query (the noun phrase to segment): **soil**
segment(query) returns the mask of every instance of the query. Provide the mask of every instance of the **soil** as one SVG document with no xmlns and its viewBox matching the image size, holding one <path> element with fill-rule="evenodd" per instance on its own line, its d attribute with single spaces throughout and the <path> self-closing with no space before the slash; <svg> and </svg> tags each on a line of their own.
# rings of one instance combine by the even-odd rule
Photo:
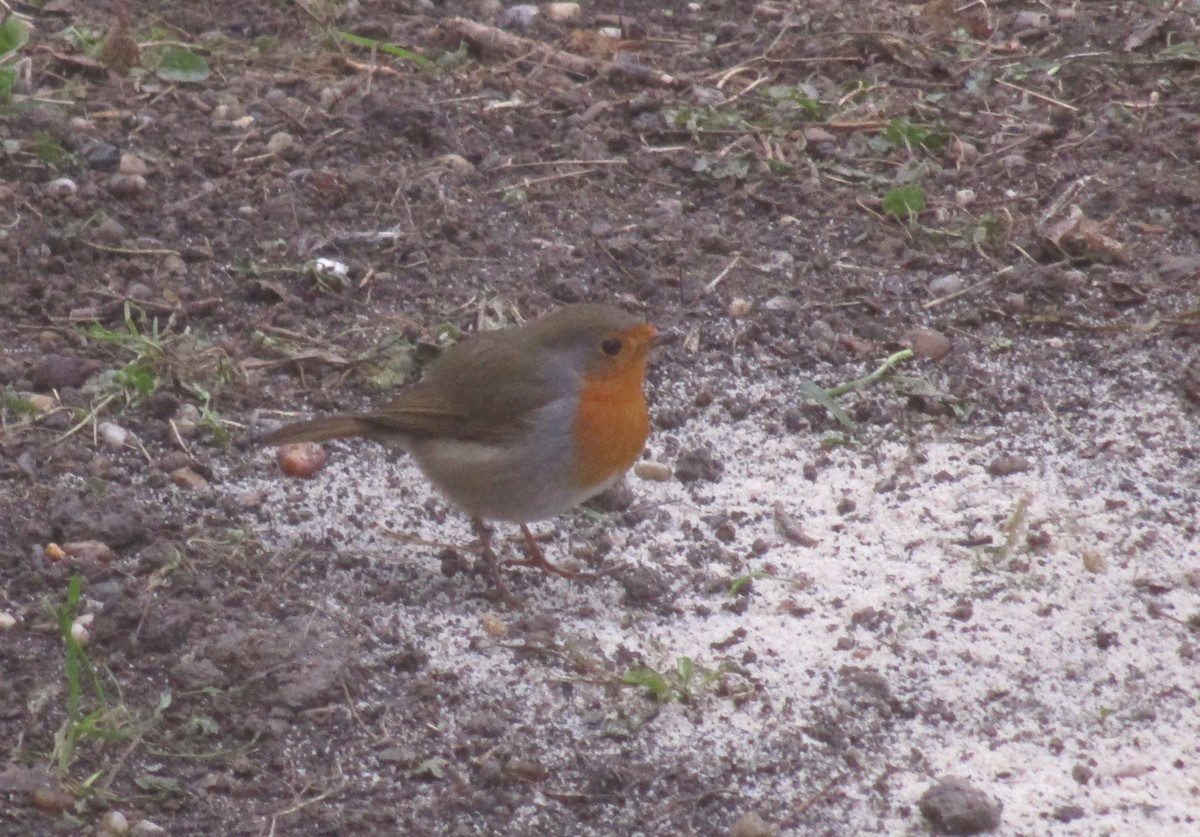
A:
<svg viewBox="0 0 1200 837">
<path fill-rule="evenodd" d="M 859 607 L 853 593 L 780 599 L 771 619 L 802 620 L 842 659 L 809 658 L 786 685 L 769 674 L 777 649 L 745 625 L 772 573 L 799 579 L 871 525 L 875 495 L 918 499 L 958 479 L 954 466 L 904 454 L 917 439 L 952 440 L 989 483 L 1038 469 L 1043 433 L 1095 419 L 1068 447 L 1081 462 L 1121 449 L 1145 485 L 1104 464 L 1106 514 L 1137 509 L 1139 555 L 1160 552 L 1164 572 L 1150 579 L 1133 563 L 1122 596 L 1159 602 L 1130 616 L 1131 632 L 1149 620 L 1180 660 L 1195 652 L 1198 574 L 1196 417 L 1200 406 L 1200 4 L 1124 2 L 955 4 L 593 1 L 576 21 L 530 20 L 490 2 L 201 3 L 127 2 L 128 29 L 110 2 L 11 3 L 33 23 L 28 79 L 0 118 L 0 475 L 0 609 L 14 624 L 0 631 L 1 833 L 122 833 L 113 815 L 173 834 L 923 834 L 937 819 L 897 776 L 934 781 L 943 766 L 903 737 L 918 724 L 965 740 L 952 704 L 858 657 L 864 637 L 923 617 L 884 600 Z M 664 334 L 647 381 L 655 424 L 649 455 L 670 481 L 638 480 L 542 530 L 551 557 L 605 572 L 595 586 L 513 570 L 521 610 L 506 610 L 469 571 L 471 532 L 409 466 L 368 445 L 335 444 L 329 468 L 310 481 L 287 480 L 254 437 L 285 418 L 378 404 L 453 339 L 586 299 L 642 311 Z M 1032 833 L 1102 833 L 1114 812 L 1095 801 L 1024 810 L 1013 790 L 1004 814 Z M 802 392 L 858 379 L 908 345 L 919 355 L 896 366 L 925 387 L 867 386 L 840 401 L 855 432 Z M 725 620 L 699 681 L 673 643 L 658 657 L 645 637 L 689 619 Z M 144 66 L 119 74 L 123 31 L 152 68 L 168 42 L 189 45 L 214 71 L 200 82 L 165 80 Z M 85 639 L 80 708 L 72 707 L 60 612 L 75 574 L 83 593 L 65 617 Z M 466 39 L 464 18 L 584 59 L 581 67 L 523 45 L 515 55 Z M 1188 833 L 1200 813 L 1193 776 L 1184 789 L 1154 833 Z M 966 624 L 1006 593 L 973 591 L 938 607 Z M 966 543 L 995 519 L 965 515 L 953 549 L 1012 546 L 1002 538 Z M 338 30 L 417 51 L 431 67 L 339 39 Z M 982 713 L 1026 714 L 1012 684 L 994 687 Z M 1163 669 L 1163 704 L 1184 710 L 1195 688 Z M 829 528 L 794 509 L 828 490 Z M 919 548 L 911 531 L 881 534 L 894 555 Z M 1022 549 L 1052 551 L 1052 536 L 1034 524 Z M 1195 768 L 1157 763 L 1159 777 Z M 744 441 L 753 428 L 778 449 Z M 998 508 L 1023 508 L 1009 488 Z M 83 729 L 71 750 L 60 732 Z"/>
</svg>

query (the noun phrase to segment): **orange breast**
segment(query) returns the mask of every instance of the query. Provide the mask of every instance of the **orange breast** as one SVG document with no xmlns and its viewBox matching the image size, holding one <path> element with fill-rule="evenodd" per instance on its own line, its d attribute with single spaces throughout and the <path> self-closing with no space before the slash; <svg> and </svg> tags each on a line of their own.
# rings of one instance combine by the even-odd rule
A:
<svg viewBox="0 0 1200 837">
<path fill-rule="evenodd" d="M 649 432 L 649 418 L 643 390 L 646 363 L 644 355 L 612 375 L 596 380 L 590 380 L 583 388 L 574 430 L 578 459 L 576 463 L 575 483 L 581 490 L 602 484 L 630 467 L 641 453 Z"/>
</svg>

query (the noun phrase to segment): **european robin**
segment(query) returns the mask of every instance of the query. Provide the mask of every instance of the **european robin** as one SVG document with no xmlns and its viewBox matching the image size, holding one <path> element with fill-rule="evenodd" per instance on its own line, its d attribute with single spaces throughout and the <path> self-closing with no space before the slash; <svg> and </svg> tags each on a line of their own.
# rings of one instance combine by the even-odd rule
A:
<svg viewBox="0 0 1200 837">
<path fill-rule="evenodd" d="M 421 381 L 378 410 L 303 421 L 282 427 L 264 438 L 266 444 L 279 445 L 356 437 L 372 439 L 408 452 L 436 488 L 451 502 L 471 516 L 492 580 L 505 593 L 484 519 L 520 523 L 528 560 L 506 562 L 576 576 L 546 561 L 526 524 L 553 517 L 579 504 L 613 484 L 635 461 L 648 438 L 649 420 L 643 387 L 648 355 L 656 335 L 655 328 L 638 317 L 604 304 L 569 305 L 521 326 L 478 334 L 455 345 L 431 366 Z"/>
</svg>

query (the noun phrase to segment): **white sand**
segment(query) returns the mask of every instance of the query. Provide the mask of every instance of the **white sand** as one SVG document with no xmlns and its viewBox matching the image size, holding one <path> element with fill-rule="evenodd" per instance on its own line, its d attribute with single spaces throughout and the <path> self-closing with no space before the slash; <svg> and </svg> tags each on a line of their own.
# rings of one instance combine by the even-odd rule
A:
<svg viewBox="0 0 1200 837">
<path fill-rule="evenodd" d="M 755 696 L 739 703 L 710 689 L 686 707 L 673 702 L 634 736 L 642 758 L 669 771 L 681 764 L 793 834 L 791 813 L 834 781 L 830 805 L 836 834 L 925 834 L 915 802 L 938 775 L 960 775 L 1003 803 L 1003 835 L 1193 835 L 1200 831 L 1200 636 L 1183 622 L 1200 612 L 1200 547 L 1195 532 L 1200 493 L 1200 430 L 1148 370 L 1089 390 L 1086 410 L 1051 412 L 1060 394 L 1077 393 L 1095 373 L 1060 363 L 1056 369 L 1014 369 L 1001 357 L 994 372 L 999 386 L 1045 379 L 1045 400 L 1000 426 L 938 421 L 906 429 L 865 426 L 858 446 L 820 453 L 818 437 L 775 430 L 778 420 L 757 413 L 735 423 L 719 407 L 650 443 L 652 456 L 673 437 L 684 447 L 708 443 L 726 465 L 719 483 L 632 482 L 640 503 L 661 505 L 633 530 L 614 526 L 609 564 L 657 566 L 671 582 L 678 613 L 649 613 L 623 603 L 621 586 L 611 578 L 589 586 L 560 579 L 514 581 L 515 592 L 561 620 L 559 639 L 576 637 L 603 662 L 625 648 L 665 671 L 684 655 L 707 667 L 754 652 L 728 688 L 758 687 Z M 434 549 L 381 539 L 346 524 L 355 513 L 422 539 L 467 543 L 470 529 L 457 513 L 436 524 L 425 510 L 430 491 L 408 461 L 384 465 L 375 446 L 338 442 L 329 468 L 308 483 L 271 476 L 225 489 L 265 488 L 271 516 L 284 507 L 312 511 L 312 521 L 259 533 L 280 545 L 330 536 L 340 551 L 362 552 L 379 561 L 415 562 L 431 585 L 448 589 L 434 607 L 398 609 L 379 616 L 431 655 L 430 666 L 456 671 L 471 691 L 501 699 L 548 743 L 535 756 L 552 769 L 574 763 L 574 746 L 593 753 L 626 752 L 588 714 L 611 706 L 615 692 L 584 682 L 564 697 L 561 669 L 522 657 L 483 631 L 480 602 L 465 597 L 480 581 L 440 579 Z M 879 673 L 907 718 L 875 705 L 843 675 L 847 665 Z M 730 596 L 689 583 L 697 577 L 730 578 L 761 569 L 743 612 L 729 611 Z M 797 379 L 770 373 L 733 394 L 777 406 L 795 398 Z M 725 375 L 714 369 L 655 392 L 657 405 L 686 404 L 700 382 L 723 394 L 731 390 Z M 805 732 L 819 718 L 830 718 L 853 741 L 835 753 Z M 772 508 L 779 502 L 818 545 L 801 547 L 780 537 Z M 985 467 L 1000 455 L 1023 455 L 1033 468 L 1011 476 L 991 477 Z M 735 541 L 722 546 L 703 516 L 737 512 Z M 553 820 L 555 801 L 544 799 L 521 812 L 533 834 Z M 562 557 L 573 525 L 568 518 L 540 527 L 558 531 L 547 552 Z M 869 607 L 882 612 L 879 625 L 851 625 L 852 615 Z M 1079 806 L 1084 816 L 1066 823 L 1050 817 L 1065 805 Z M 715 556 L 708 566 L 689 567 L 687 549 Z M 772 543 L 765 555 L 751 558 L 749 546 L 759 537 Z M 1015 515 L 1022 518 L 1007 555 L 1000 555 Z M 712 647 L 739 630 L 746 636 L 723 651 Z M 721 553 L 745 559 L 739 568 L 721 563 Z M 809 482 L 801 468 L 826 459 Z M 1072 775 L 1081 765 L 1091 773 L 1085 785 Z M 846 768 L 844 753 L 855 755 L 860 767 Z M 970 618 L 951 615 L 965 601 Z M 368 692 L 364 701 L 395 699 Z M 1044 542 L 1031 549 L 1029 532 Z"/>
</svg>

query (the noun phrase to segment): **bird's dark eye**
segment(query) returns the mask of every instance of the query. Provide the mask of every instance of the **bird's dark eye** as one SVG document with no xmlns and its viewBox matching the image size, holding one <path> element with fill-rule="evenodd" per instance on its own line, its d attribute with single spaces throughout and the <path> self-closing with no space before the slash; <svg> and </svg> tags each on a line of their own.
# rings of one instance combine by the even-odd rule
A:
<svg viewBox="0 0 1200 837">
<path fill-rule="evenodd" d="M 600 347 L 603 353 L 610 356 L 616 356 L 622 351 L 622 344 L 620 340 L 615 338 L 608 338 L 601 343 Z"/>
</svg>

